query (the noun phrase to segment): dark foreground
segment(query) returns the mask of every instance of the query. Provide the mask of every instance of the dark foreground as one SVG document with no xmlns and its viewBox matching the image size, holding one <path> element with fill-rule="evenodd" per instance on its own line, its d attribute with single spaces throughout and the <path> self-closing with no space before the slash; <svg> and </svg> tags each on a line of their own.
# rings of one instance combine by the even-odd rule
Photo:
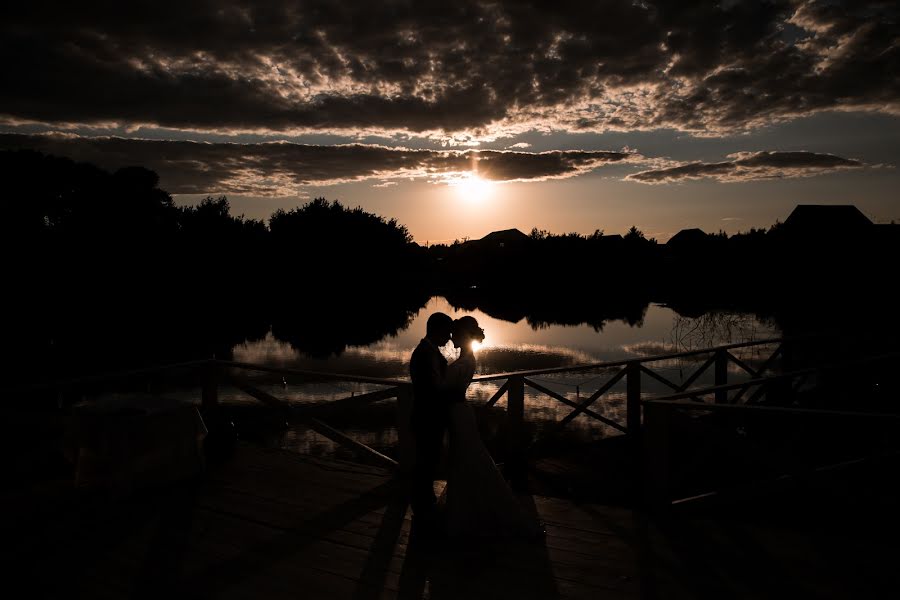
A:
<svg viewBox="0 0 900 600">
<path fill-rule="evenodd" d="M 643 512 L 537 496 L 523 498 L 548 525 L 544 542 L 448 544 L 429 550 L 409 541 L 410 517 L 399 482 L 384 471 L 348 462 L 319 459 L 242 444 L 229 462 L 211 468 L 202 480 L 115 500 L 75 490 L 65 481 L 33 487 L 28 492 L 4 492 L 2 510 L 4 585 L 32 598 L 130 598 L 151 597 L 230 598 L 603 598 L 874 597 L 879 589 L 895 589 L 900 579 L 894 568 L 896 529 L 886 522 L 874 527 L 873 515 L 845 510 L 824 513 L 815 506 L 785 506 L 785 511 L 807 512 L 807 518 L 777 518 L 748 506 L 733 509 L 676 510 L 666 518 L 647 518 Z"/>
</svg>

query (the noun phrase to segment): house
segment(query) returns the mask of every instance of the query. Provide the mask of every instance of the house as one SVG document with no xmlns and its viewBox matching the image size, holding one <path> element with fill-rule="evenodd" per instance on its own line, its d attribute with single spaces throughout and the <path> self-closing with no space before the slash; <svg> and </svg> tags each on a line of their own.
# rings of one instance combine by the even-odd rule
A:
<svg viewBox="0 0 900 600">
<path fill-rule="evenodd" d="M 666 247 L 671 250 L 678 252 L 678 251 L 691 250 L 702 246 L 709 238 L 708 234 L 697 228 L 683 229 L 677 233 L 668 240 Z"/>
<path fill-rule="evenodd" d="M 798 205 L 785 221 L 783 226 L 785 233 L 793 237 L 831 237 L 836 236 L 857 238 L 870 234 L 874 225 L 855 205 Z"/>
<path fill-rule="evenodd" d="M 529 236 L 525 234 L 517 229 L 510 229 L 506 230 L 496 231 L 485 236 L 476 242 L 480 245 L 503 248 L 512 245 L 523 243 L 529 240 Z"/>
</svg>

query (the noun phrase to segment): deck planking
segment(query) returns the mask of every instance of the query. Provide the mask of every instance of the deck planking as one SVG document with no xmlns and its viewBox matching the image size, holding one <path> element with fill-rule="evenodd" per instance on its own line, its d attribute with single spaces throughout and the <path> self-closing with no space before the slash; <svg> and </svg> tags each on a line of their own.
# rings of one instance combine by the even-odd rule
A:
<svg viewBox="0 0 900 600">
<path fill-rule="evenodd" d="M 656 520 L 634 510 L 539 496 L 522 496 L 522 501 L 546 523 L 547 537 L 540 542 L 486 541 L 469 544 L 446 544 L 428 551 L 410 539 L 411 522 L 402 482 L 384 470 L 345 461 L 317 458 L 242 444 L 230 462 L 211 468 L 201 481 L 151 490 L 118 501 L 52 486 L 40 489 L 30 500 L 27 494 L 7 495 L 2 513 L 8 581 L 20 580 L 30 590 L 29 597 L 144 598 L 165 596 L 203 598 L 323 598 L 327 599 L 460 598 L 699 598 L 708 597 L 757 598 L 784 595 L 831 598 L 865 594 L 867 587 L 896 582 L 896 577 L 865 556 L 893 557 L 888 537 L 880 542 L 864 535 L 825 534 L 708 516 Z M 848 571 L 868 568 L 862 581 Z M 855 561 L 846 556 L 863 551 Z"/>
</svg>

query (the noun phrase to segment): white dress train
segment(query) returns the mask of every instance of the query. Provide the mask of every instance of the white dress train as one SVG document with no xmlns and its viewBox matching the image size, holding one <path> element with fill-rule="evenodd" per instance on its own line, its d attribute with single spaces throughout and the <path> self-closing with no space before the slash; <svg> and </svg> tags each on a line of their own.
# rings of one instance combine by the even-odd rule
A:
<svg viewBox="0 0 900 600">
<path fill-rule="evenodd" d="M 447 485 L 440 501 L 445 507 L 447 533 L 452 537 L 532 537 L 540 535 L 543 531 L 540 522 L 528 513 L 516 498 L 482 442 L 472 407 L 465 402 L 465 392 L 474 374 L 475 360 L 473 355 L 464 355 L 448 367 L 448 382 L 453 392 L 463 400 L 451 404 L 449 418 L 449 461 Z"/>
</svg>

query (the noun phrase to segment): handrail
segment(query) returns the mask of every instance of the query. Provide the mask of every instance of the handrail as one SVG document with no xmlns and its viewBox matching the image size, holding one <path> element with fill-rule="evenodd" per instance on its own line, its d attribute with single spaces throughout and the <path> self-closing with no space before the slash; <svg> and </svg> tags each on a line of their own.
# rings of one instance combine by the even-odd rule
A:
<svg viewBox="0 0 900 600">
<path fill-rule="evenodd" d="M 157 373 L 180 368 L 195 367 L 214 364 L 249 370 L 318 378 L 333 381 L 347 381 L 394 386 L 407 386 L 412 384 L 408 379 L 394 379 L 339 373 L 303 370 L 236 361 L 222 360 L 211 358 L 143 368 L 120 372 L 93 375 L 54 382 L 21 386 L 0 392 L 27 392 L 62 388 L 101 381 Z M 475 376 L 472 382 L 484 382 L 515 377 L 522 377 L 620 367 L 636 362 L 641 364 L 707 354 L 741 348 L 782 343 L 789 343 L 819 336 L 816 334 L 804 335 L 734 343 L 688 351 L 576 365 L 498 373 Z"/>
<path fill-rule="evenodd" d="M 474 377 L 472 381 L 479 382 L 515 377 L 526 377 L 530 376 L 598 369 L 620 367 L 634 362 L 643 363 L 653 362 L 700 355 L 738 348 L 789 342 L 794 341 L 801 338 L 770 338 L 764 340 L 736 343 L 696 350 L 637 358 L 631 358 L 604 362 L 548 368 L 548 369 L 527 370 L 484 375 Z"/>
<path fill-rule="evenodd" d="M 812 334 L 735 343 L 693 350 L 595 363 L 482 375 L 473 378 L 474 383 L 503 380 L 486 405 L 493 406 L 502 396 L 507 395 L 508 443 L 507 462 L 513 477 L 522 480 L 527 451 L 524 424 L 526 386 L 574 409 L 558 425 L 563 427 L 580 415 L 586 415 L 627 435 L 635 461 L 643 453 L 658 481 L 648 477 L 651 497 L 663 498 L 665 493 L 667 456 L 661 449 L 668 438 L 668 410 L 751 411 L 755 414 L 790 415 L 900 420 L 900 414 L 728 404 L 728 391 L 745 390 L 759 386 L 751 401 L 771 383 L 825 372 L 850 365 L 900 357 L 900 351 L 761 377 L 778 355 L 784 357 L 785 347 L 799 340 L 820 337 Z M 306 370 L 211 358 L 75 378 L 68 380 L 24 386 L 0 393 L 37 391 L 50 389 L 63 390 L 79 385 L 158 374 L 179 369 L 197 369 L 203 377 L 202 407 L 216 409 L 219 381 L 226 381 L 264 403 L 287 411 L 336 443 L 366 455 L 370 459 L 390 468 L 398 468 L 398 462 L 340 432 L 315 417 L 319 412 L 362 405 L 396 397 L 400 408 L 400 456 L 407 469 L 410 463 L 409 419 L 412 383 L 408 380 Z M 320 405 L 298 409 L 243 380 L 228 369 L 290 375 L 327 381 L 346 381 L 376 385 L 384 388 Z M 535 376 L 621 368 L 586 400 L 575 401 L 530 379 Z M 709 359 L 697 361 L 698 368 L 686 381 L 676 384 L 653 372 L 643 365 L 680 358 L 711 355 Z M 622 425 L 590 408 L 593 403 L 624 379 L 626 383 L 626 424 Z M 734 349 L 778 345 L 760 368 L 753 368 L 729 352 Z M 645 375 L 677 390 L 673 395 L 645 399 L 641 398 L 641 379 Z M 714 364 L 716 385 L 705 388 L 686 389 Z M 731 361 L 750 375 L 750 379 L 727 384 L 727 366 Z M 690 402 L 686 399 L 714 394 L 717 403 Z"/>
<path fill-rule="evenodd" d="M 337 430 L 312 415 L 310 410 L 297 410 L 291 407 L 287 402 L 268 393 L 239 378 L 233 377 L 226 377 L 229 382 L 245 393 L 265 404 L 283 411 L 289 418 L 293 416 L 297 417 L 313 430 L 342 446 L 348 447 L 387 468 L 396 469 L 400 466 L 397 461 Z M 370 402 L 384 393 L 377 392 L 373 394 L 368 394 Z"/>
<path fill-rule="evenodd" d="M 237 361 L 229 361 L 217 360 L 216 363 L 222 366 L 228 366 L 248 370 L 252 370 L 282 374 L 286 374 L 319 378 L 333 381 L 335 380 L 393 386 L 407 386 L 412 384 L 409 380 L 402 380 L 336 373 L 321 372 L 270 366 L 253 363 L 249 363 Z"/>
<path fill-rule="evenodd" d="M 407 386 L 412 384 L 408 379 L 393 379 L 338 373 L 311 371 L 236 361 L 229 361 L 210 358 L 136 369 L 126 371 L 85 376 L 59 381 L 21 386 L 0 391 L 0 393 L 24 393 L 52 389 L 58 389 L 96 382 L 150 374 L 183 368 L 215 364 L 250 370 L 320 378 L 327 380 L 336 380 L 396 386 Z M 473 382 L 483 382 L 514 377 L 521 377 L 619 367 L 635 362 L 641 364 L 707 354 L 740 348 L 781 343 L 790 343 L 829 335 L 825 333 L 808 334 L 735 343 L 688 351 L 577 365 L 479 375 L 473 378 Z M 831 337 L 840 337 L 837 332 Z"/>
<path fill-rule="evenodd" d="M 723 392 L 752 387 L 758 385 L 764 385 L 770 382 L 793 379 L 799 376 L 825 372 L 845 367 L 888 359 L 900 357 L 900 352 L 893 352 L 867 357 L 809 368 L 792 371 L 785 373 L 747 380 L 735 383 L 704 388 L 695 388 L 687 392 L 678 393 L 666 396 L 641 401 L 645 404 L 649 402 L 672 402 L 694 397 L 712 394 L 716 392 Z"/>
<path fill-rule="evenodd" d="M 193 368 L 215 364 L 216 359 L 198 359 L 192 361 L 147 367 L 123 371 L 84 376 L 58 381 L 36 384 L 30 384 L 2 390 L 0 392 L 4 394 L 27 393 L 49 390 L 59 390 L 92 383 L 136 377 L 143 375 L 154 374 L 185 368 Z"/>
<path fill-rule="evenodd" d="M 659 401 L 670 402 L 712 394 L 719 392 L 725 392 L 752 387 L 758 385 L 764 385 L 771 382 L 785 380 L 790 380 L 799 376 L 812 374 L 823 371 L 823 368 L 807 368 L 809 369 L 798 370 L 787 373 L 769 376 L 764 378 L 752 379 L 744 380 L 736 383 L 713 386 L 702 388 L 695 388 L 687 392 L 681 392 L 665 396 L 642 400 L 642 404 Z"/>
<path fill-rule="evenodd" d="M 900 419 L 900 413 L 891 413 L 807 408 L 736 404 L 721 404 L 686 402 L 682 400 L 669 401 L 662 399 L 644 400 L 643 405 L 663 406 L 674 409 L 698 410 L 716 412 L 753 412 L 767 414 L 781 414 L 811 416 L 827 416 L 855 418 Z"/>
</svg>

